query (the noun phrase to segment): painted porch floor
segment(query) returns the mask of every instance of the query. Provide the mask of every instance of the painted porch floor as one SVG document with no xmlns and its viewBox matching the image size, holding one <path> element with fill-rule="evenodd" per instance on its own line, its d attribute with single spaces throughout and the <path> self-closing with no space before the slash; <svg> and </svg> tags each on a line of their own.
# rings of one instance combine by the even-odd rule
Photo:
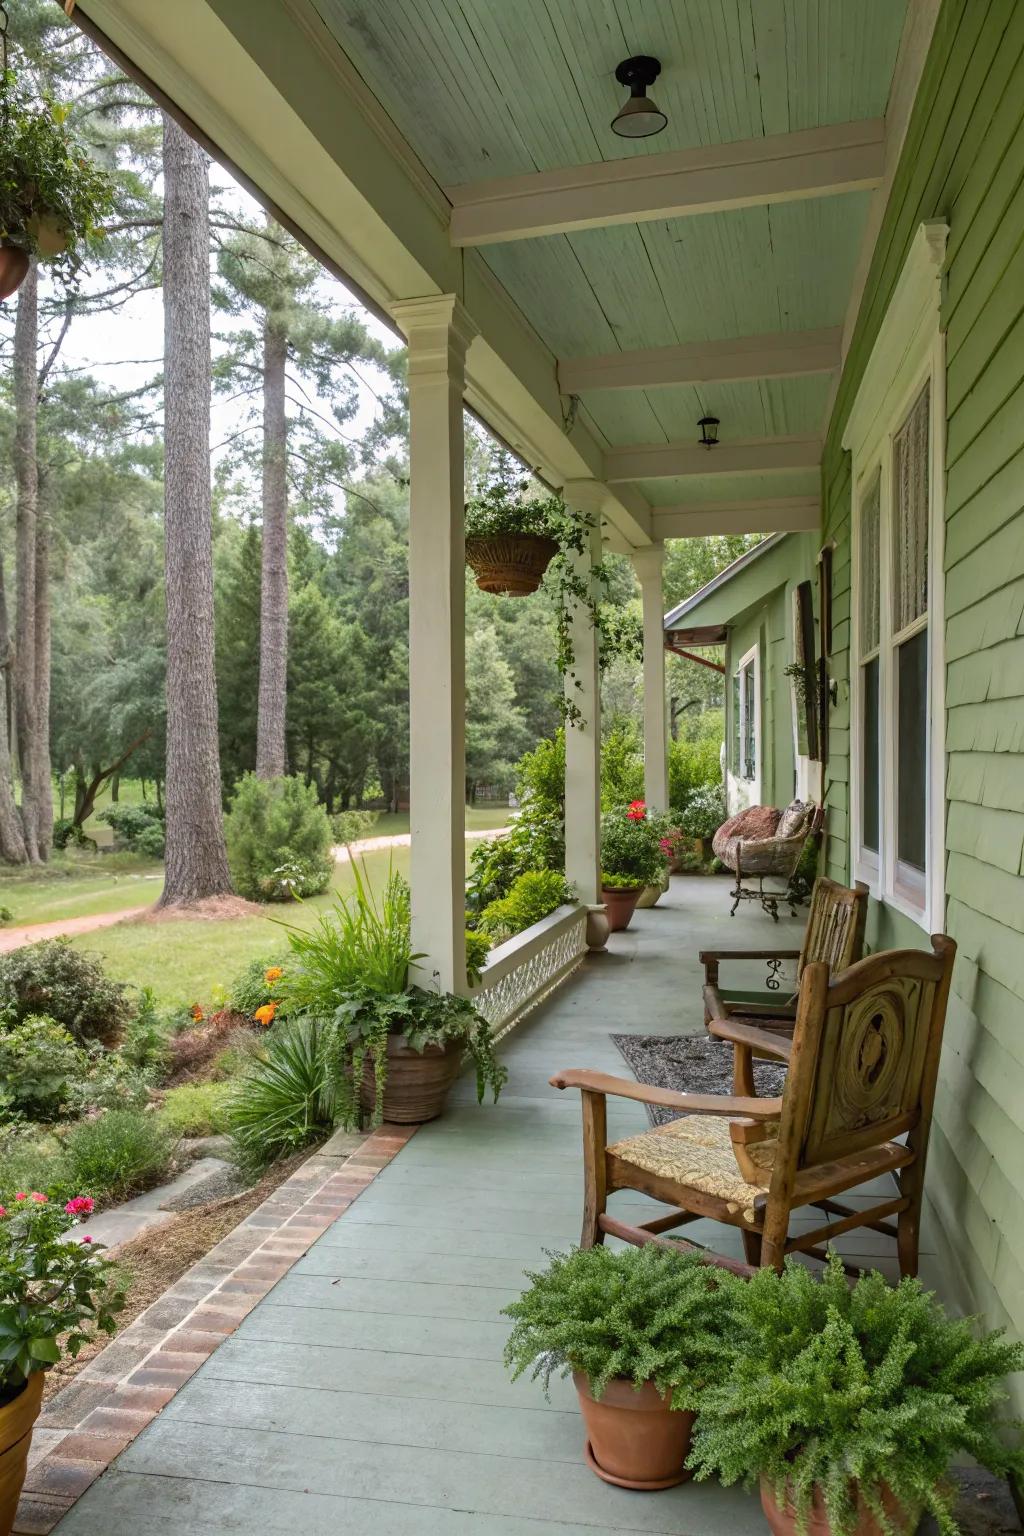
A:
<svg viewBox="0 0 1024 1536">
<path fill-rule="evenodd" d="M 500 1361 L 507 1328 L 498 1311 L 522 1286 L 522 1271 L 578 1237 L 581 1208 L 578 1095 L 559 1095 L 546 1081 L 556 1068 L 582 1065 L 630 1076 L 610 1039 L 611 1032 L 662 1033 L 701 1028 L 699 948 L 797 943 L 801 924 L 746 912 L 730 921 L 724 881 L 677 877 L 659 908 L 644 913 L 514 1032 L 504 1046 L 511 1079 L 498 1107 L 478 1106 L 466 1080 L 444 1118 L 423 1128 L 85 1495 L 57 1527 L 62 1536 L 211 1536 L 215 1533 L 399 1536 L 661 1536 L 741 1536 L 766 1529 L 757 1499 L 734 1490 L 693 1484 L 655 1495 L 633 1494 L 604 1485 L 583 1464 L 581 1424 L 571 1383 L 553 1383 L 550 1404 L 534 1383 L 510 1383 Z M 640 1105 L 609 1102 L 610 1130 L 621 1136 L 645 1125 Z M 892 1246 L 870 1232 L 844 1240 L 858 1261 Z M 734 1235 L 701 1223 L 691 1229 L 699 1240 Z M 646 1204 L 641 1197 L 620 1194 L 611 1209 Z"/>
</svg>

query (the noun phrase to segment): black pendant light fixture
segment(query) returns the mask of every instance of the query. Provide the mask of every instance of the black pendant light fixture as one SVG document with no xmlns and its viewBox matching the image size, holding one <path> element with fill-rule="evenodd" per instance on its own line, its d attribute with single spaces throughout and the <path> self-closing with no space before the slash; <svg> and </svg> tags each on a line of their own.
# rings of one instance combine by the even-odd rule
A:
<svg viewBox="0 0 1024 1536">
<path fill-rule="evenodd" d="M 645 138 L 659 133 L 667 126 L 667 117 L 647 94 L 647 89 L 658 77 L 661 71 L 660 61 L 654 57 L 639 55 L 625 60 L 618 65 L 615 71 L 616 81 L 630 89 L 630 98 L 611 122 L 611 128 L 619 136 L 630 138 Z"/>
<path fill-rule="evenodd" d="M 719 417 L 708 415 L 701 418 L 698 423 L 701 435 L 699 440 L 700 444 L 710 449 L 718 444 Z"/>
</svg>

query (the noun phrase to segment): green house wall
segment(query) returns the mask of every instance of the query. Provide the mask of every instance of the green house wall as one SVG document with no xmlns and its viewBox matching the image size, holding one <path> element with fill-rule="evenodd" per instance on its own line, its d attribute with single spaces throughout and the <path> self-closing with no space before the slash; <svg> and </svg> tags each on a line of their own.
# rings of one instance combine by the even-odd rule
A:
<svg viewBox="0 0 1024 1536">
<path fill-rule="evenodd" d="M 947 459 L 945 563 L 946 708 L 946 928 L 959 946 L 930 1154 L 928 1190 L 944 1227 L 950 1266 L 957 1268 L 963 1304 L 1024 1333 L 1024 715 L 1024 5 L 1014 0 L 944 0 L 827 436 L 823 470 L 824 534 L 835 541 L 833 679 L 849 682 L 851 463 L 839 440 L 913 234 L 924 219 L 943 217 L 950 226 L 941 320 L 947 339 Z M 831 718 L 827 871 L 844 881 L 850 874 L 848 687 Z M 920 928 L 885 906 L 874 904 L 868 935 L 873 948 L 925 942 Z"/>
</svg>

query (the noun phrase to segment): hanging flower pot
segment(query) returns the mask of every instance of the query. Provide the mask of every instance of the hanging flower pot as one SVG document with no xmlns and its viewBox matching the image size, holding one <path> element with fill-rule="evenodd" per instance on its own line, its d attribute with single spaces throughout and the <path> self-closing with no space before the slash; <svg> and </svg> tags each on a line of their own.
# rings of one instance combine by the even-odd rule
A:
<svg viewBox="0 0 1024 1536">
<path fill-rule="evenodd" d="M 475 574 L 478 587 L 485 592 L 498 595 L 523 596 L 536 591 L 552 559 L 558 551 L 558 544 L 554 539 L 543 535 L 506 533 L 489 536 L 472 536 L 466 538 L 466 561 Z"/>
<path fill-rule="evenodd" d="M 0 301 L 10 297 L 21 285 L 29 269 L 29 257 L 26 252 L 15 246 L 3 244 L 0 247 Z"/>
</svg>

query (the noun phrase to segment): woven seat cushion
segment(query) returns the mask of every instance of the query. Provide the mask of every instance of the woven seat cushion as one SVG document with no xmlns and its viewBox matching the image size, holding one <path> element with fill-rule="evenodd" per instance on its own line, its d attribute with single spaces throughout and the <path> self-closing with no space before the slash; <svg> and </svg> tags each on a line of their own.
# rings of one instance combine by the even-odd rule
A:
<svg viewBox="0 0 1024 1536">
<path fill-rule="evenodd" d="M 717 857 L 725 859 L 724 849 L 735 839 L 762 840 L 774 837 L 782 813 L 778 808 L 769 806 L 754 806 L 736 814 L 721 825 L 714 835 L 712 846 Z M 729 867 L 735 867 L 734 861 Z"/>
<path fill-rule="evenodd" d="M 766 1125 L 767 1139 L 747 1146 L 752 1162 L 764 1170 L 764 1183 L 750 1184 L 741 1175 L 733 1152 L 728 1120 L 719 1117 L 685 1116 L 655 1129 L 623 1140 L 607 1148 L 611 1154 L 643 1171 L 726 1201 L 731 1211 L 741 1212 L 744 1220 L 753 1222 L 755 1200 L 767 1192 L 775 1159 L 777 1126 Z"/>
</svg>

